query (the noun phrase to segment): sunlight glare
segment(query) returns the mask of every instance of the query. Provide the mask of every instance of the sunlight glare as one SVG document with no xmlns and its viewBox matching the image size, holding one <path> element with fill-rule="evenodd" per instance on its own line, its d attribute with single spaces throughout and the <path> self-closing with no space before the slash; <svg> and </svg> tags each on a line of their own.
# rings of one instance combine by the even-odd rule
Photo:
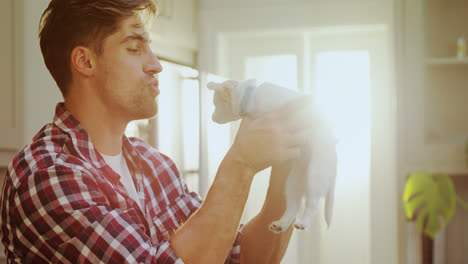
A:
<svg viewBox="0 0 468 264">
<path fill-rule="evenodd" d="M 368 51 L 344 51 L 342 52 L 325 52 L 318 54 L 317 58 L 316 101 L 317 105 L 329 120 L 339 141 L 337 147 L 339 158 L 339 166 L 343 169 L 355 168 L 362 165 L 361 169 L 368 169 L 370 156 L 370 60 Z M 340 157 L 347 157 L 340 159 Z"/>
</svg>

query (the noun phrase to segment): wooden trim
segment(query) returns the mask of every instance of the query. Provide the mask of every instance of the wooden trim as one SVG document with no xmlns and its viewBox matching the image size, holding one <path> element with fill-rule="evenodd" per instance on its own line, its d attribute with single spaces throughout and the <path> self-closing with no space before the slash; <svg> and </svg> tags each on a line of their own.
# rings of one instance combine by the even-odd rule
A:
<svg viewBox="0 0 468 264">
<path fill-rule="evenodd" d="M 434 256 L 434 240 L 432 239 L 428 236 L 423 233 L 421 238 L 422 250 L 422 263 L 425 264 L 433 264 Z"/>
</svg>

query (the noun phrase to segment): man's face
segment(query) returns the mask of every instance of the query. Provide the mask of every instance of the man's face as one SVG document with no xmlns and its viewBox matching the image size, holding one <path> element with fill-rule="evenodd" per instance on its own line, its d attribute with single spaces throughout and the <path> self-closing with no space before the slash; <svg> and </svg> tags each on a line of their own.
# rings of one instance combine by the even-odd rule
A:
<svg viewBox="0 0 468 264">
<path fill-rule="evenodd" d="M 96 64 L 96 70 L 97 92 L 101 100 L 116 116 L 128 121 L 153 117 L 157 112 L 157 103 L 155 99 L 159 93 L 158 86 L 158 81 L 154 75 L 162 71 L 162 66 L 152 51 L 149 45 L 149 35 L 146 28 L 137 15 L 121 20 L 119 29 L 113 34 L 106 38 L 103 44 L 103 52 L 98 56 Z"/>
</svg>

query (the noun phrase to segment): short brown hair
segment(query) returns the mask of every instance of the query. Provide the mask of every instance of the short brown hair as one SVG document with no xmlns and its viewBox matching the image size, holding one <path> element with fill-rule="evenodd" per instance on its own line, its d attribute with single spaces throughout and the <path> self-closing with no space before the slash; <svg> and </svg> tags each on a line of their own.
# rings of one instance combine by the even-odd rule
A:
<svg viewBox="0 0 468 264">
<path fill-rule="evenodd" d="M 39 31 L 40 47 L 44 58 L 44 62 L 61 91 L 64 98 L 67 93 L 67 88 L 71 81 L 71 51 L 77 46 L 85 46 L 90 48 L 98 55 L 102 53 L 103 43 L 106 38 L 117 30 L 120 21 L 124 18 L 129 17 L 137 13 L 144 12 L 150 17 L 154 16 L 157 11 L 157 7 L 153 0 L 51 0 L 47 8 L 42 14 L 40 21 Z"/>
</svg>

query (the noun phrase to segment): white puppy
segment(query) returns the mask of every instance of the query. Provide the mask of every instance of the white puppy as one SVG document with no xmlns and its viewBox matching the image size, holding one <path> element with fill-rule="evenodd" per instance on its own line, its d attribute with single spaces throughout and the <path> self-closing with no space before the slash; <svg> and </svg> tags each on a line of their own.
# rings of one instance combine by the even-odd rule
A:
<svg viewBox="0 0 468 264">
<path fill-rule="evenodd" d="M 286 230 L 296 218 L 301 208 L 303 198 L 305 198 L 305 206 L 302 214 L 295 222 L 294 227 L 298 229 L 304 229 L 308 227 L 317 210 L 319 198 L 325 198 L 325 217 L 328 227 L 331 223 L 334 198 L 334 193 L 337 163 L 336 146 L 337 141 L 331 129 L 317 109 L 310 113 L 314 123 L 314 128 L 308 145 L 302 147 L 303 156 L 296 160 L 287 180 L 286 187 L 286 211 L 280 219 L 271 223 L 269 229 L 273 232 L 278 233 Z M 303 95 L 283 87 L 265 82 L 257 87 L 255 79 L 241 82 L 230 80 L 222 83 L 207 83 L 208 88 L 215 91 L 214 98 L 215 110 L 211 119 L 219 124 L 237 120 L 247 115 L 254 118 L 259 117 L 286 103 Z"/>
</svg>

